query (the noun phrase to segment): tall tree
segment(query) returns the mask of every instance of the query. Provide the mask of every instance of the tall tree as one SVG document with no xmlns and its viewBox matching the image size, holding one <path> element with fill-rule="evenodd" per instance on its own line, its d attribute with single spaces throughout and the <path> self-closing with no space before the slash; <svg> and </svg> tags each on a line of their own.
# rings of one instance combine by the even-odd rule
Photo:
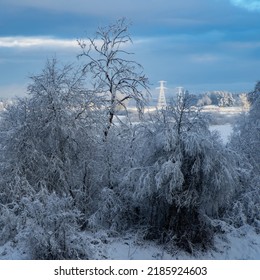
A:
<svg viewBox="0 0 260 280">
<path fill-rule="evenodd" d="M 138 111 L 141 112 L 145 103 L 145 98 L 146 94 L 149 90 L 147 77 L 143 73 L 142 65 L 128 58 L 133 54 L 127 51 L 127 49 L 132 42 L 128 29 L 129 29 L 129 25 L 123 17 L 108 27 L 99 27 L 93 39 L 89 37 L 88 41 L 82 40 L 78 41 L 81 51 L 79 57 L 85 58 L 86 62 L 83 69 L 85 73 L 90 74 L 91 83 L 95 92 L 102 96 L 107 114 L 107 123 L 104 129 L 104 134 L 106 138 L 120 107 L 126 109 L 126 102 L 131 99 L 135 101 Z"/>
</svg>

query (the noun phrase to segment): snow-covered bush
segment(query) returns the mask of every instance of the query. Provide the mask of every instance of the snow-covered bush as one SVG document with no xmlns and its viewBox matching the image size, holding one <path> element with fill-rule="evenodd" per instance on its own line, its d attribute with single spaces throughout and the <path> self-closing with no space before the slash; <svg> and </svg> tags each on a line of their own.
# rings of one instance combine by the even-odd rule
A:
<svg viewBox="0 0 260 280">
<path fill-rule="evenodd" d="M 230 224 L 234 225 L 236 227 L 241 227 L 247 224 L 248 225 L 253 226 L 258 233 L 260 232 L 260 177 L 256 176 L 251 179 L 251 182 L 248 183 L 247 187 L 242 190 L 230 205 L 230 209 L 226 212 L 225 216 L 225 220 Z"/>
<path fill-rule="evenodd" d="M 16 203 L 12 203 L 4 205 L 2 203 L 0 206 L 0 245 L 4 244 L 8 241 L 12 239 L 16 236 L 17 232 L 18 217 L 17 214 L 19 207 Z"/>
<path fill-rule="evenodd" d="M 31 259 L 53 259 L 87 259 L 91 257 L 90 245 L 84 236 L 80 232 L 80 227 L 81 213 L 73 207 L 73 202 L 71 198 L 65 196 L 61 198 L 54 193 L 48 195 L 46 192 L 42 192 L 31 198 L 23 198 L 21 202 L 24 211 L 20 215 L 20 225 L 18 237 L 19 241 L 24 243 Z"/>
</svg>

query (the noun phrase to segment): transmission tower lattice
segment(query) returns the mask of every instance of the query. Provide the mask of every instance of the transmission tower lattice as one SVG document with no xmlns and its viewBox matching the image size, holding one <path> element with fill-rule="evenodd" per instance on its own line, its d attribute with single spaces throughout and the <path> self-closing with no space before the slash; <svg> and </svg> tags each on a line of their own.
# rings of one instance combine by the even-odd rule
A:
<svg viewBox="0 0 260 280">
<path fill-rule="evenodd" d="M 180 86 L 178 87 L 176 87 L 177 93 L 178 97 L 179 96 L 183 95 L 184 91 L 184 88 Z"/>
<path fill-rule="evenodd" d="M 156 89 L 160 89 L 160 90 L 157 106 L 158 109 L 162 109 L 166 107 L 167 105 L 165 95 L 165 91 L 163 90 L 168 89 L 163 85 L 167 82 L 165 81 L 161 80 L 163 81 L 159 81 L 160 85 L 161 86 Z"/>
</svg>

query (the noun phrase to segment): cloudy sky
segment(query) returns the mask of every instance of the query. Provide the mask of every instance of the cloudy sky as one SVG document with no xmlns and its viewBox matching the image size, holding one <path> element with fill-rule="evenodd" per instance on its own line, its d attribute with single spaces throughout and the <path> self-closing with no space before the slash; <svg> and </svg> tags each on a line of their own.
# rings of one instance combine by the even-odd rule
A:
<svg viewBox="0 0 260 280">
<path fill-rule="evenodd" d="M 76 56 L 80 53 L 76 40 L 88 36 L 92 36 L 98 26 L 105 26 L 122 17 L 128 18 L 132 23 L 130 32 L 133 42 L 134 59 L 143 65 L 144 71 L 149 78 L 153 88 L 157 88 L 159 80 L 166 80 L 169 89 L 179 86 L 183 86 L 191 92 L 199 92 L 209 90 L 225 90 L 239 92 L 250 91 L 260 78 L 260 0 L 130 0 L 0 0 L 0 98 L 9 96 L 22 95 L 26 90 L 30 75 L 40 73 L 45 64 L 47 58 L 55 57 L 64 63 L 69 62 L 78 63 Z"/>
</svg>

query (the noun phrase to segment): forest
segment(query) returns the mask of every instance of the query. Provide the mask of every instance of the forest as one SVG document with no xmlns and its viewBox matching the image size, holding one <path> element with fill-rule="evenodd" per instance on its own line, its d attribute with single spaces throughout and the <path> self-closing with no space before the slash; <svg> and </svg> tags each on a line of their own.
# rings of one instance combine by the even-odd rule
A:
<svg viewBox="0 0 260 280">
<path fill-rule="evenodd" d="M 78 40 L 79 52 L 74 64 L 64 64 L 55 58 L 48 59 L 42 71 L 30 77 L 26 96 L 15 100 L 1 111 L 0 120 L 0 246 L 12 242 L 13 246 L 24 246 L 28 259 L 94 259 L 95 245 L 89 236 L 105 231 L 108 236 L 122 236 L 127 233 L 137 232 L 139 242 L 151 241 L 164 246 L 170 252 L 175 245 L 189 254 L 214 248 L 214 237 L 248 226 L 260 234 L 260 82 L 256 82 L 247 98 L 250 104 L 250 110 L 240 115 L 233 127 L 233 132 L 228 143 L 223 143 L 218 133 L 209 130 L 209 120 L 199 110 L 195 110 L 190 94 L 186 91 L 176 97 L 167 107 L 149 114 L 144 112 L 150 90 L 150 85 L 142 67 L 128 50 L 127 46 L 132 43 L 128 24 L 123 18 L 106 27 L 100 27 L 92 38 Z M 132 122 L 126 105 L 129 100 L 135 103 L 139 117 L 138 122 Z M 123 120 L 118 113 L 123 111 L 125 116 Z M 108 240 L 100 240 L 105 244 Z"/>
</svg>

